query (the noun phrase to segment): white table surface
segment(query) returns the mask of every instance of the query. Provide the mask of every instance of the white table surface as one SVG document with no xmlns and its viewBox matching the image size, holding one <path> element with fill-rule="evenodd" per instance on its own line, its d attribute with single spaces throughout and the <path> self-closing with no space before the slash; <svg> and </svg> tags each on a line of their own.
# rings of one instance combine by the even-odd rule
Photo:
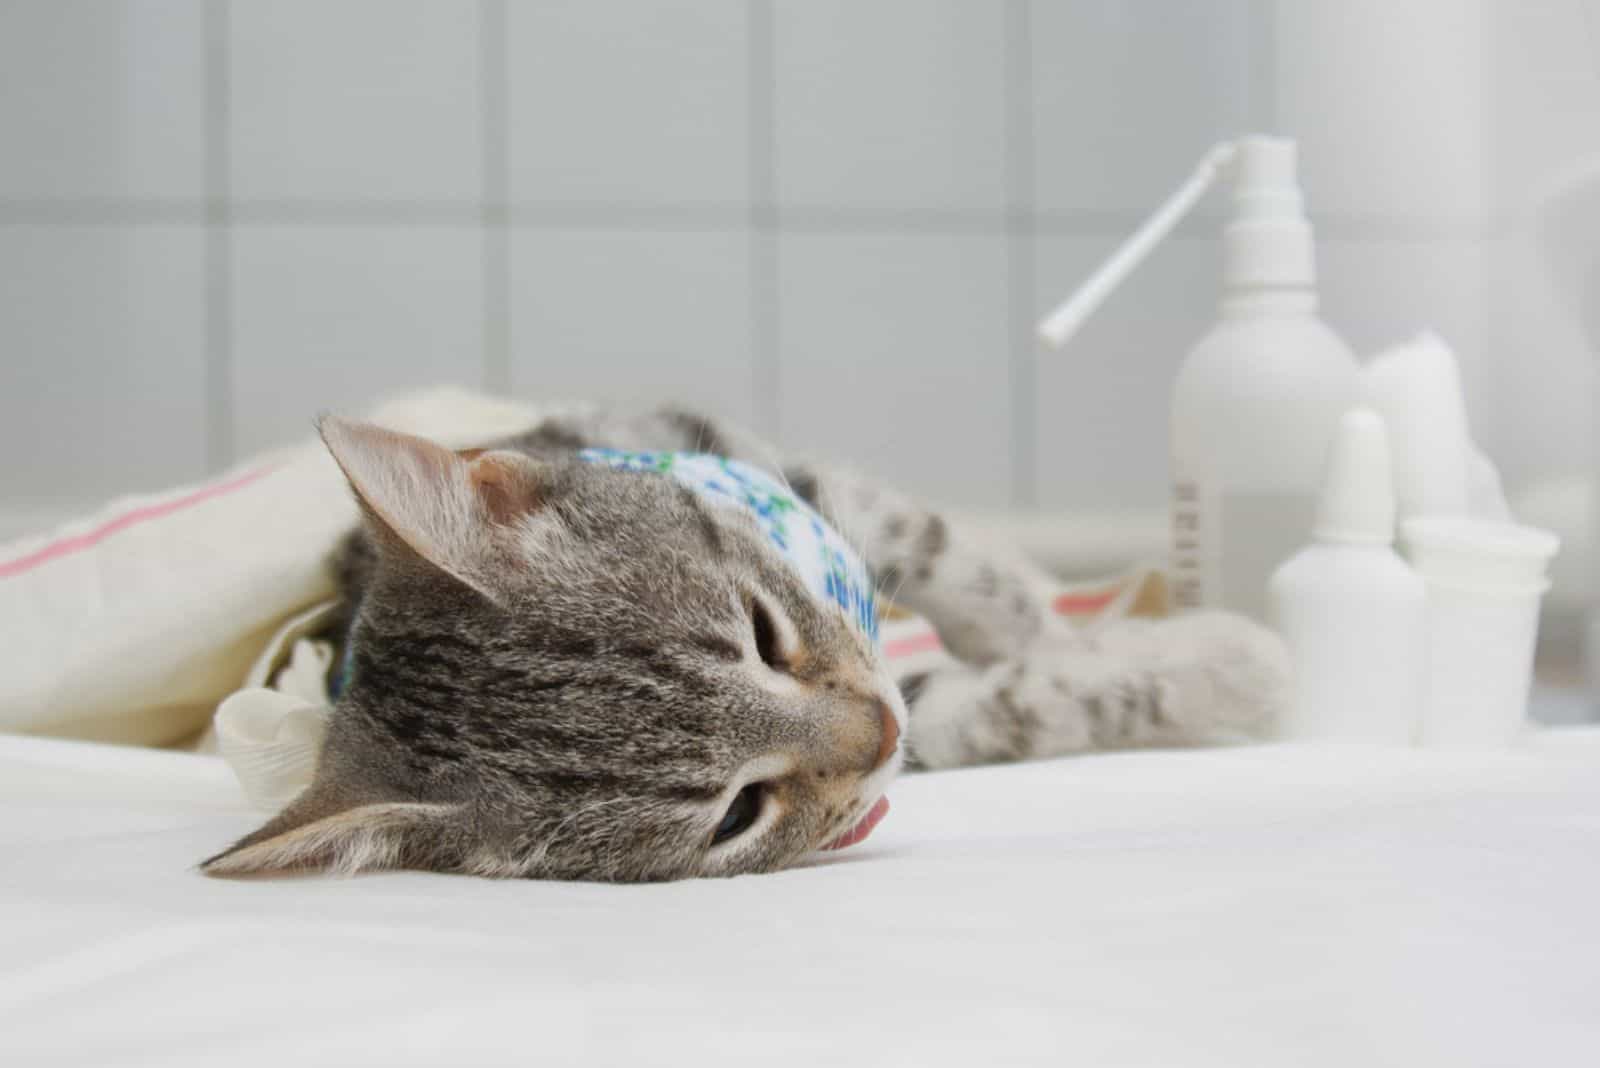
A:
<svg viewBox="0 0 1600 1068">
<path fill-rule="evenodd" d="M 0 736 L 0 1064 L 801 1064 L 1362 1065 L 1592 1065 L 1600 1063 L 1600 729 L 1550 731 L 1519 751 L 1480 755 L 1302 746 L 1104 756 L 905 778 L 892 789 L 893 812 L 867 844 L 779 875 L 649 886 L 555 884 L 396 873 L 356 877 L 214 882 L 192 865 L 256 823 L 218 759 Z"/>
</svg>

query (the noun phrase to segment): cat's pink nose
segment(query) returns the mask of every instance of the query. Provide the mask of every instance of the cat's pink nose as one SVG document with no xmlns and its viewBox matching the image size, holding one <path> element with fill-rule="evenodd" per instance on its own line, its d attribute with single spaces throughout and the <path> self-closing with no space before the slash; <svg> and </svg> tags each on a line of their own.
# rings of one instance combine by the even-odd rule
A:
<svg viewBox="0 0 1600 1068">
<path fill-rule="evenodd" d="M 881 721 L 881 740 L 879 749 L 873 765 L 873 770 L 880 768 L 892 757 L 898 745 L 900 730 L 893 712 L 888 703 L 880 699 L 878 703 Z"/>
</svg>

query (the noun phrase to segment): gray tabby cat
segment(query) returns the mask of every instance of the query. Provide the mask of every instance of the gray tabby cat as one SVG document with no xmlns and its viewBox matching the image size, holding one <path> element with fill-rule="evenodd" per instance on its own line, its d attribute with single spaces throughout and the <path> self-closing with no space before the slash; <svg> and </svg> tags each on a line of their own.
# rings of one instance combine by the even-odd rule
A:
<svg viewBox="0 0 1600 1068">
<path fill-rule="evenodd" d="M 1270 633 L 1240 618 L 1202 613 L 1164 622 L 1122 621 L 1084 633 L 1060 621 L 1051 609 L 1049 579 L 1016 556 L 992 551 L 908 499 L 845 471 L 799 464 L 784 470 L 791 485 L 854 541 L 883 588 L 934 625 L 954 659 L 935 671 L 893 680 L 873 643 L 810 593 L 746 514 L 710 505 L 672 479 L 581 461 L 581 447 L 706 451 L 759 464 L 771 455 L 757 440 L 694 416 L 669 411 L 629 420 L 594 414 L 554 418 L 488 449 L 453 452 L 425 440 L 327 417 L 320 430 L 363 507 L 366 522 L 335 563 L 353 614 L 350 682 L 335 706 L 312 786 L 269 823 L 202 866 L 211 875 L 401 867 L 485 875 L 635 881 L 770 871 L 860 836 L 883 811 L 878 799 L 901 766 L 941 768 L 1120 747 L 1185 744 L 1264 729 L 1288 695 L 1287 657 Z"/>
</svg>

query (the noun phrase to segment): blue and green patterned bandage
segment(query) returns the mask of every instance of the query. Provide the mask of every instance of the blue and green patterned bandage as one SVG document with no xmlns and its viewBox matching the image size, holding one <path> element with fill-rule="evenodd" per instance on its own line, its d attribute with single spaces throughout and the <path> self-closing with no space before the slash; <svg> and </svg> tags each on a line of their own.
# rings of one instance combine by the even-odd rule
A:
<svg viewBox="0 0 1600 1068">
<path fill-rule="evenodd" d="M 579 451 L 579 458 L 624 470 L 660 474 L 674 478 L 714 506 L 743 509 L 750 515 L 808 588 L 821 602 L 837 605 L 858 629 L 876 644 L 879 635 L 873 584 L 868 570 L 855 549 L 808 504 L 770 474 L 751 465 L 710 454 L 669 451 L 630 451 L 592 448 Z"/>
</svg>

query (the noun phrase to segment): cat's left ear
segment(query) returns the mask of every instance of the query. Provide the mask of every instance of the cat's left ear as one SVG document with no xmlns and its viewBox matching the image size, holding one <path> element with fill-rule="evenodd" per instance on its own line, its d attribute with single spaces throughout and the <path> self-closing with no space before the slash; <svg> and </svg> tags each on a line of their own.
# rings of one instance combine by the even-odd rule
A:
<svg viewBox="0 0 1600 1068">
<path fill-rule="evenodd" d="M 509 538 L 541 507 L 545 468 L 539 462 L 516 452 L 473 450 L 460 454 L 428 440 L 363 423 L 325 416 L 318 423 L 323 440 L 346 475 L 382 545 L 414 554 L 493 599 L 494 577 L 501 567 Z"/>
<path fill-rule="evenodd" d="M 200 865 L 201 872 L 217 877 L 315 871 L 347 874 L 376 869 L 434 866 L 444 847 L 457 836 L 458 806 L 404 801 L 374 800 L 353 803 L 323 782 L 314 783 L 284 811 L 255 832 Z"/>
</svg>

